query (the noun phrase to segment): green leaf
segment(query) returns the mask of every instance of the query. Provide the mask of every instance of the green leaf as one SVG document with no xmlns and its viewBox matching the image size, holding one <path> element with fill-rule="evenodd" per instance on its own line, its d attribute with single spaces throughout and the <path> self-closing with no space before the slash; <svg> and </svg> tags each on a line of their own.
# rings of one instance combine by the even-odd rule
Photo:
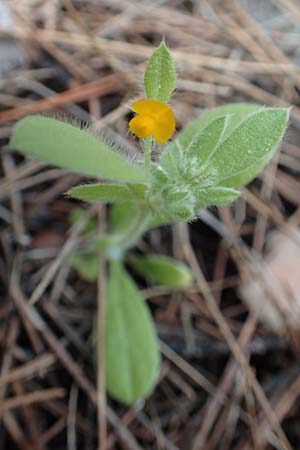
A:
<svg viewBox="0 0 300 450">
<path fill-rule="evenodd" d="M 14 150 L 18 150 L 26 154 L 40 159 L 50 164 L 91 176 L 125 182 L 139 183 L 146 181 L 146 175 L 142 168 L 136 164 L 131 162 L 122 155 L 108 146 L 107 144 L 93 135 L 69 124 L 51 118 L 40 116 L 30 116 L 18 122 L 14 130 L 10 143 L 10 148 Z"/>
<path fill-rule="evenodd" d="M 226 129 L 230 121 L 230 116 L 225 116 L 218 118 L 208 124 L 208 126 L 202 129 L 200 133 L 196 134 L 186 150 L 188 151 L 189 157 L 196 157 L 199 164 L 203 164 L 212 154 L 222 139 Z"/>
<path fill-rule="evenodd" d="M 222 185 L 230 187 L 237 188 L 237 189 L 247 184 L 259 174 L 264 167 L 270 160 L 270 155 L 266 154 L 263 158 L 259 158 L 255 163 L 246 169 L 237 174 L 227 178 L 222 181 Z"/>
<path fill-rule="evenodd" d="M 136 199 L 141 201 L 145 200 L 145 197 L 147 189 L 147 185 L 143 184 L 128 184 L 127 186 L 133 195 Z"/>
<path fill-rule="evenodd" d="M 188 287 L 192 284 L 193 276 L 191 270 L 184 264 L 169 257 L 160 255 L 147 255 L 143 256 L 133 255 L 129 255 L 128 260 L 130 264 L 136 271 L 138 273 L 147 279 L 151 283 L 177 289 L 183 289 Z"/>
<path fill-rule="evenodd" d="M 136 205 L 131 202 L 125 203 L 117 203 L 112 206 L 109 217 L 110 231 L 115 234 L 123 234 L 128 228 L 132 222 L 132 218 L 137 215 Z"/>
<path fill-rule="evenodd" d="M 205 113 L 197 119 L 193 121 L 179 133 L 175 139 L 166 146 L 160 157 L 160 164 L 172 178 L 194 178 L 201 169 L 201 165 L 205 162 L 219 144 L 225 140 L 239 124 L 254 112 L 262 109 L 261 105 L 253 104 L 240 104 L 231 104 L 215 108 Z M 205 176 L 213 185 L 215 181 L 213 173 L 208 173 L 206 170 Z M 197 155 L 197 162 L 192 159 L 191 155 Z M 187 157 L 190 149 L 191 154 L 189 158 Z"/>
<path fill-rule="evenodd" d="M 99 253 L 83 254 L 78 254 L 74 256 L 71 262 L 71 266 L 78 271 L 81 277 L 85 280 L 89 282 L 93 282 L 97 280 L 99 272 Z"/>
<path fill-rule="evenodd" d="M 196 208 L 203 208 L 207 206 L 216 205 L 222 205 L 230 203 L 240 196 L 240 192 L 234 189 L 220 186 L 212 187 L 205 189 L 200 189 L 196 194 Z"/>
<path fill-rule="evenodd" d="M 205 162 L 212 154 L 221 141 L 229 122 L 229 118 L 225 116 L 213 120 L 205 128 L 201 128 L 199 132 L 194 134 L 187 147 L 183 148 L 179 140 L 175 140 L 175 145 L 170 147 L 163 152 L 160 159 L 160 165 L 168 174 L 171 178 L 186 177 L 187 179 L 191 178 L 193 172 L 197 173 Z"/>
<path fill-rule="evenodd" d="M 152 391 L 158 379 L 160 366 L 160 355 L 154 325 L 147 305 L 142 298 L 136 286 L 119 261 L 114 261 L 111 266 L 106 291 L 106 316 L 105 339 L 105 364 L 107 388 L 109 393 L 118 400 L 129 405 L 147 397 Z"/>
<path fill-rule="evenodd" d="M 272 156 L 284 133 L 287 125 L 289 110 L 282 108 L 265 108 L 255 112 L 250 115 L 234 129 L 232 133 L 218 147 L 210 159 L 205 165 L 203 170 L 207 172 L 214 171 L 218 180 L 217 184 L 224 185 L 231 187 L 240 187 L 246 182 L 250 181 L 259 172 Z M 247 176 L 244 175 L 246 170 Z M 233 176 L 235 178 L 233 184 Z"/>
<path fill-rule="evenodd" d="M 258 105 L 233 104 L 211 110 L 190 124 L 178 135 L 177 139 L 167 146 L 161 156 L 160 163 L 164 169 L 177 179 L 181 179 L 186 183 L 191 179 L 193 184 L 205 187 L 216 185 L 238 189 L 253 179 L 263 168 L 271 158 L 284 134 L 288 120 L 289 110 L 282 108 L 264 108 Z M 222 133 L 218 127 L 226 117 L 225 127 Z M 205 137 L 207 132 L 211 135 L 212 143 L 211 147 Z M 197 162 L 191 156 L 199 155 Z M 218 134 L 220 138 L 217 143 Z"/>
<path fill-rule="evenodd" d="M 92 202 L 102 202 L 109 203 L 120 202 L 124 202 L 129 201 L 130 197 L 134 199 L 133 195 L 127 186 L 122 185 L 104 184 L 87 184 L 89 185 L 84 185 L 73 188 L 66 193 L 74 198 Z"/>
<path fill-rule="evenodd" d="M 230 122 L 227 124 L 226 129 L 222 137 L 223 140 L 230 135 L 234 128 L 253 112 L 260 110 L 263 106 L 256 104 L 251 104 L 237 103 L 235 104 L 231 104 L 215 108 L 205 113 L 198 118 L 191 122 L 177 135 L 176 139 L 165 148 L 165 152 L 171 146 L 178 142 L 184 150 L 194 139 L 197 135 L 213 121 L 221 117 L 230 116 Z"/>
<path fill-rule="evenodd" d="M 168 102 L 174 89 L 176 81 L 176 67 L 168 48 L 164 42 L 162 42 L 152 55 L 148 63 L 145 71 L 144 82 L 145 92 L 147 97 L 153 99 Z"/>
</svg>

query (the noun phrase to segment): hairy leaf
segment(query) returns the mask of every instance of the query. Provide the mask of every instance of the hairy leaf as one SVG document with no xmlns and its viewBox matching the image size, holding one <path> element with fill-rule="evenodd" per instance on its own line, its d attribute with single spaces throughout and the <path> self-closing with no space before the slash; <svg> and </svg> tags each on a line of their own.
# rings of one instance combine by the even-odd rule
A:
<svg viewBox="0 0 300 450">
<path fill-rule="evenodd" d="M 165 102 L 168 102 L 174 89 L 176 81 L 176 68 L 172 57 L 167 47 L 163 41 L 152 55 L 148 63 L 145 71 L 144 82 L 145 91 L 148 98 L 158 100 Z"/>
<path fill-rule="evenodd" d="M 183 149 L 187 147 L 200 132 L 212 122 L 220 117 L 229 116 L 230 120 L 222 137 L 223 140 L 230 135 L 234 128 L 250 114 L 261 109 L 263 106 L 256 104 L 251 104 L 237 103 L 235 104 L 231 104 L 215 108 L 205 113 L 190 123 L 179 133 L 174 141 L 168 145 L 165 151 L 177 141 L 178 141 Z"/>
<path fill-rule="evenodd" d="M 229 122 L 228 118 L 223 116 L 214 120 L 208 124 L 205 128 L 201 128 L 199 132 L 195 133 L 188 145 L 184 149 L 182 146 L 179 139 L 175 140 L 175 144 L 162 153 L 160 160 L 161 167 L 168 173 L 168 175 L 174 179 L 181 177 L 186 178 L 186 182 L 193 177 L 193 173 L 198 173 L 202 165 L 211 157 L 220 141 L 221 141 Z"/>
<path fill-rule="evenodd" d="M 139 400 L 147 397 L 152 391 L 159 376 L 160 358 L 157 339 L 152 319 L 147 305 L 142 298 L 136 286 L 119 261 L 114 261 L 111 266 L 106 292 L 106 316 L 105 339 L 105 352 L 107 389 L 114 398 L 126 404 L 132 404 Z"/>
<path fill-rule="evenodd" d="M 198 184 L 199 187 L 220 186 L 235 188 L 239 188 L 253 179 L 263 168 L 271 158 L 285 131 L 287 125 L 289 110 L 282 108 L 264 108 L 257 105 L 234 104 L 214 109 L 193 122 L 181 132 L 173 143 L 169 144 L 161 156 L 160 162 L 164 170 L 171 175 L 173 179 L 182 180 L 183 183 Z M 220 128 L 222 120 L 225 120 L 223 130 L 220 135 Z M 205 138 L 208 133 L 210 139 Z M 196 160 L 195 155 L 200 155 Z"/>
<path fill-rule="evenodd" d="M 92 202 L 103 202 L 107 203 L 122 202 L 127 202 L 130 198 L 134 199 L 134 196 L 128 188 L 128 187 L 124 185 L 102 184 L 89 184 L 75 187 L 68 191 L 67 194 L 74 198 Z"/>
<path fill-rule="evenodd" d="M 71 125 L 51 118 L 40 116 L 30 116 L 17 123 L 10 142 L 10 148 L 14 150 L 18 150 L 33 157 L 38 158 L 50 164 L 91 176 L 119 181 L 137 183 L 145 181 L 146 176 L 142 168 L 135 164 L 130 162 L 125 157 L 108 146 L 105 142 L 89 133 Z"/>
<path fill-rule="evenodd" d="M 264 167 L 269 161 L 271 156 L 273 155 L 267 154 L 263 157 L 258 159 L 255 163 L 239 173 L 229 177 L 222 180 L 222 185 L 238 189 L 248 183 L 258 175 Z"/>
<path fill-rule="evenodd" d="M 109 219 L 109 227 L 111 232 L 115 234 L 123 234 L 128 228 L 132 222 L 132 217 L 136 216 L 137 212 L 136 205 L 131 202 L 127 202 L 123 203 L 118 203 L 114 204 L 110 210 Z"/>
<path fill-rule="evenodd" d="M 142 201 L 145 199 L 145 195 L 147 190 L 147 185 L 143 184 L 128 184 L 127 186 L 135 198 L 141 201 Z"/>
<path fill-rule="evenodd" d="M 264 108 L 253 113 L 237 126 L 218 148 L 205 166 L 205 171 L 215 171 L 218 180 L 218 184 L 223 185 L 225 180 L 229 178 L 236 177 L 234 185 L 227 183 L 225 184 L 230 187 L 239 187 L 246 181 L 247 182 L 257 175 L 257 174 L 272 156 L 284 133 L 287 125 L 289 110 L 282 108 Z M 244 177 L 244 171 L 248 173 Z"/>
<path fill-rule="evenodd" d="M 221 205 L 230 203 L 240 196 L 240 192 L 234 189 L 220 186 L 215 187 L 211 187 L 206 189 L 200 189 L 196 194 L 196 209 L 201 208 L 212 205 Z"/>
</svg>

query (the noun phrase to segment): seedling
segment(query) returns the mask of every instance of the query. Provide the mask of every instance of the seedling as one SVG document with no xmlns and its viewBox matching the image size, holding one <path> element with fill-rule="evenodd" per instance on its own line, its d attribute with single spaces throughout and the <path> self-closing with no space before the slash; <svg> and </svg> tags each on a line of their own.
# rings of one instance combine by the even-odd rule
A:
<svg viewBox="0 0 300 450">
<path fill-rule="evenodd" d="M 240 189 L 254 178 L 270 160 L 283 136 L 288 122 L 289 110 L 284 108 L 268 108 L 255 104 L 231 104 L 213 109 L 192 122 L 171 140 L 175 132 L 175 116 L 169 102 L 176 83 L 176 71 L 173 59 L 166 45 L 162 43 L 152 55 L 146 68 L 144 80 L 144 98 L 133 103 L 132 109 L 134 116 L 129 123 L 129 129 L 140 140 L 144 153 L 143 160 L 129 158 L 123 150 L 107 143 L 104 139 L 89 132 L 88 128 L 82 129 L 50 117 L 30 116 L 20 121 L 15 127 L 9 147 L 46 162 L 100 180 L 95 184 L 78 185 L 68 192 L 69 196 L 81 200 L 111 204 L 107 234 L 91 239 L 89 251 L 74 256 L 73 264 L 87 280 L 92 281 L 98 273 L 97 266 L 99 252 L 105 253 L 108 263 L 108 276 L 106 292 L 105 343 L 105 366 L 107 390 L 115 398 L 127 404 L 131 404 L 148 396 L 155 386 L 160 372 L 160 356 L 158 342 L 153 321 L 147 305 L 124 265 L 125 260 L 148 282 L 167 286 L 174 289 L 185 289 L 192 282 L 192 275 L 188 267 L 167 257 L 154 255 L 144 256 L 128 252 L 148 229 L 164 224 L 196 220 L 199 209 L 214 205 L 223 205 L 233 202 L 240 194 Z M 158 148 L 153 159 L 154 148 L 158 143 Z"/>
</svg>

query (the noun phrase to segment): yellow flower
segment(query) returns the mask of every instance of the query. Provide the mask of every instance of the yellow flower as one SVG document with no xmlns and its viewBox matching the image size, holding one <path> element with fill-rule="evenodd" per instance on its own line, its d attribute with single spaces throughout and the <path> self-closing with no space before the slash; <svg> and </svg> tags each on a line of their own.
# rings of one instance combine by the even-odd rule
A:
<svg viewBox="0 0 300 450">
<path fill-rule="evenodd" d="M 167 142 L 172 136 L 175 130 L 176 121 L 172 109 L 165 103 L 158 100 L 148 99 L 143 99 L 134 102 L 131 109 L 137 114 L 134 118 L 130 120 L 129 125 L 130 130 L 139 138 L 146 138 L 152 135 L 157 142 L 162 144 Z"/>
</svg>

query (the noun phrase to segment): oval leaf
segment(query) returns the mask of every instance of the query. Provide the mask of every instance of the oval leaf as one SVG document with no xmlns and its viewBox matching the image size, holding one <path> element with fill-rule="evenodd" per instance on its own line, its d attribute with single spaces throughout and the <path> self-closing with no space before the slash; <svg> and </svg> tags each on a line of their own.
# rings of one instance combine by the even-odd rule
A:
<svg viewBox="0 0 300 450">
<path fill-rule="evenodd" d="M 246 169 L 230 177 L 226 178 L 222 180 L 222 185 L 238 189 L 248 183 L 257 176 L 269 161 L 272 155 L 266 154 L 263 158 L 259 158 L 254 164 L 250 166 Z"/>
<path fill-rule="evenodd" d="M 234 128 L 248 116 L 252 113 L 261 109 L 263 106 L 256 104 L 251 104 L 238 103 L 234 104 L 231 104 L 215 108 L 205 113 L 190 123 L 177 135 L 176 139 L 165 148 L 165 152 L 178 141 L 183 149 L 189 146 L 190 142 L 194 140 L 197 135 L 213 121 L 221 117 L 230 116 L 230 123 L 227 124 L 226 130 L 222 137 L 223 140 L 230 135 Z"/>
<path fill-rule="evenodd" d="M 245 171 L 249 171 L 252 165 L 255 167 L 256 172 L 251 174 L 251 178 L 258 174 L 256 165 L 259 159 L 265 164 L 272 156 L 284 133 L 287 125 L 289 110 L 282 108 L 264 108 L 249 115 L 243 122 L 239 124 L 227 138 L 218 148 L 205 166 L 205 172 L 215 171 L 218 184 L 223 185 L 223 181 L 227 178 L 237 176 Z M 238 181 L 234 184 L 240 186 Z"/>
<path fill-rule="evenodd" d="M 144 82 L 145 93 L 148 98 L 159 100 L 164 102 L 168 102 L 174 89 L 176 81 L 176 67 L 172 57 L 167 47 L 163 41 L 152 55 L 148 63 L 145 71 Z"/>
<path fill-rule="evenodd" d="M 232 202 L 240 196 L 240 192 L 234 189 L 220 186 L 212 187 L 205 189 L 199 190 L 196 194 L 196 208 L 203 208 L 207 206 L 216 205 L 224 205 Z"/>
<path fill-rule="evenodd" d="M 194 134 L 191 140 L 187 146 L 183 148 L 179 140 L 175 140 L 174 145 L 168 147 L 168 149 L 162 153 L 160 160 L 161 167 L 165 170 L 169 177 L 178 177 L 183 178 L 186 174 L 186 182 L 190 182 L 192 172 L 196 172 L 200 170 L 202 165 L 209 159 L 222 139 L 229 122 L 228 117 L 224 116 L 214 120 L 210 123 L 205 128 L 201 128 L 199 132 Z"/>
<path fill-rule="evenodd" d="M 126 232 L 130 226 L 132 222 L 132 218 L 137 215 L 136 205 L 131 202 L 125 202 L 123 203 L 116 203 L 111 207 L 109 215 L 109 227 L 111 232 L 115 234 L 122 234 Z"/>
<path fill-rule="evenodd" d="M 108 203 L 121 202 L 125 202 L 131 199 L 135 199 L 134 195 L 130 191 L 127 186 L 122 185 L 104 184 L 87 184 L 89 185 L 84 185 L 73 188 L 66 193 L 74 198 L 92 202 L 103 202 Z"/>
<path fill-rule="evenodd" d="M 169 257 L 158 255 L 145 255 L 145 256 L 129 255 L 128 261 L 137 272 L 149 281 L 154 284 L 160 285 L 176 289 L 183 289 L 188 287 L 192 284 L 193 276 L 191 270 L 184 264 Z"/>
<path fill-rule="evenodd" d="M 119 261 L 113 261 L 106 289 L 106 318 L 105 341 L 105 363 L 107 386 L 108 392 L 116 399 L 126 404 L 132 404 L 139 400 L 147 397 L 152 391 L 159 376 L 160 362 L 160 356 L 157 339 L 152 319 L 147 305 L 142 298 L 136 286 Z"/>
<path fill-rule="evenodd" d="M 145 181 L 146 176 L 142 168 L 135 164 L 130 162 L 122 155 L 112 149 L 105 143 L 91 134 L 69 124 L 51 118 L 40 116 L 30 116 L 17 123 L 10 142 L 10 148 L 14 150 L 18 150 L 26 154 L 40 159 L 50 164 L 56 165 L 60 167 L 91 176 L 119 181 L 137 183 Z"/>
</svg>

